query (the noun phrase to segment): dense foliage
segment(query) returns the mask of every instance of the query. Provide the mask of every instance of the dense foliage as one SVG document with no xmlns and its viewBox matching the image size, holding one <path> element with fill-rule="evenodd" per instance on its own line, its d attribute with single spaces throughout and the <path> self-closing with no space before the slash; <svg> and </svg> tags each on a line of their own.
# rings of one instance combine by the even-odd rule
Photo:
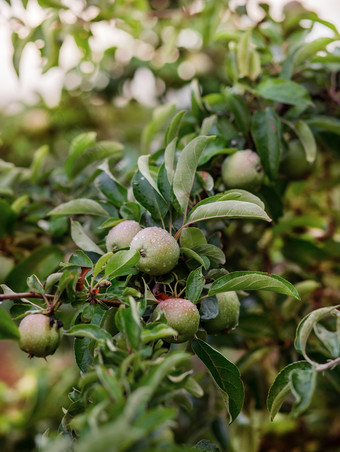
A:
<svg viewBox="0 0 340 452">
<path fill-rule="evenodd" d="M 14 65 L 19 72 L 21 54 L 28 42 L 38 46 L 46 72 L 58 66 L 65 37 L 71 34 L 82 55 L 76 66 L 68 69 L 60 105 L 53 109 L 41 104 L 4 117 L 2 156 L 0 163 L 1 251 L 0 338 L 14 340 L 30 356 L 49 356 L 46 368 L 34 367 L 37 357 L 30 361 L 36 393 L 20 391 L 20 381 L 0 387 L 0 400 L 6 411 L 0 419 L 0 442 L 5 450 L 106 451 L 211 450 L 230 451 L 287 450 L 287 442 L 298 450 L 338 450 L 340 363 L 339 278 L 339 99 L 339 35 L 335 27 L 295 2 L 286 6 L 282 22 L 272 19 L 268 5 L 262 3 L 263 19 L 251 24 L 245 7 L 229 8 L 227 2 L 128 2 L 87 2 L 79 9 L 56 2 L 38 1 L 45 16 L 37 27 L 22 23 L 13 28 Z M 116 44 L 98 53 L 92 40 L 101 25 L 125 34 L 127 46 Z M 142 69 L 155 81 L 155 92 L 149 104 L 132 89 Z M 329 37 L 310 39 L 316 24 L 322 24 Z M 72 74 L 80 74 L 77 86 L 67 87 Z M 53 387 L 57 375 L 64 373 L 61 386 Z M 21 404 L 26 404 L 23 416 L 14 415 Z M 11 368 L 11 353 L 6 352 L 7 367 Z"/>
</svg>

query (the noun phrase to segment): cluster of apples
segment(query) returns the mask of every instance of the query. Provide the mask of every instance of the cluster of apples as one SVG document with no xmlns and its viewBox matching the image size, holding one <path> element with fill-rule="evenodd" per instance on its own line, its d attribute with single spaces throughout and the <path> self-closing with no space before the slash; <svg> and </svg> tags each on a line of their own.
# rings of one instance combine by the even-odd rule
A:
<svg viewBox="0 0 340 452">
<path fill-rule="evenodd" d="M 136 221 L 126 220 L 112 228 L 107 236 L 106 243 L 108 251 L 127 247 L 140 253 L 140 259 L 137 265 L 138 270 L 153 276 L 162 275 L 168 273 L 177 265 L 180 253 L 180 249 L 176 240 L 164 229 L 157 227 L 150 227 L 142 229 Z M 184 342 L 192 338 L 198 330 L 200 319 L 199 312 L 196 305 L 187 299 L 171 297 L 165 300 L 160 301 L 154 312 L 154 316 L 161 312 L 165 315 L 168 324 L 178 332 L 177 337 L 167 338 L 167 342 Z M 204 325 L 208 333 L 212 334 L 231 329 L 237 325 L 240 305 L 236 292 L 227 292 L 217 295 L 219 312 L 216 318 L 206 321 Z"/>
</svg>

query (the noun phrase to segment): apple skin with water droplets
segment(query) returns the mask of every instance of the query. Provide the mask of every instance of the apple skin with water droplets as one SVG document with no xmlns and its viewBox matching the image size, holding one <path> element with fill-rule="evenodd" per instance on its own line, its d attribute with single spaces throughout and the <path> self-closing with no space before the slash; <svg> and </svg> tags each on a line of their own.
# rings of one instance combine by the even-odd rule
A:
<svg viewBox="0 0 340 452">
<path fill-rule="evenodd" d="M 22 319 L 19 325 L 20 338 L 19 343 L 20 348 L 32 357 L 45 357 L 54 354 L 60 343 L 62 335 L 61 322 L 53 320 L 52 318 L 42 314 L 30 314 Z"/>
<path fill-rule="evenodd" d="M 125 248 L 129 247 L 132 240 L 138 232 L 140 232 L 142 229 L 139 224 L 135 221 L 131 220 L 127 220 L 118 224 L 111 229 L 108 234 L 106 238 L 106 247 L 109 252 L 121 248 Z"/>
<path fill-rule="evenodd" d="M 142 272 L 152 275 L 162 275 L 168 273 L 175 267 L 178 262 L 180 251 L 177 241 L 164 229 L 157 227 L 148 227 L 137 233 L 130 244 L 130 249 L 138 251 L 140 254 L 140 259 L 136 266 Z"/>
<path fill-rule="evenodd" d="M 159 312 L 163 312 L 169 325 L 178 332 L 178 336 L 164 339 L 166 342 L 175 343 L 181 343 L 192 339 L 198 330 L 200 319 L 199 311 L 194 303 L 189 300 L 181 298 L 170 298 L 160 302 L 156 308 L 153 315 L 155 318 Z"/>
</svg>

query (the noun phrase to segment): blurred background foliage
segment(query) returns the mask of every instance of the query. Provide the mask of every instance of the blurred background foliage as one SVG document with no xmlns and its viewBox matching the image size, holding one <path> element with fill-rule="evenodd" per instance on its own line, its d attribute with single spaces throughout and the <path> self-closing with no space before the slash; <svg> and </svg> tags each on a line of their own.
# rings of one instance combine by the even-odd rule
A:
<svg viewBox="0 0 340 452">
<path fill-rule="evenodd" d="M 212 339 L 233 362 L 237 361 L 248 387 L 245 413 L 227 431 L 221 418 L 219 401 L 207 375 L 202 372 L 201 382 L 206 394 L 190 412 L 182 409 L 175 432 L 178 441 L 195 440 L 204 434 L 227 450 L 228 444 L 236 451 L 287 451 L 287 445 L 294 451 L 340 451 L 339 370 L 319 378 L 318 388 L 311 409 L 298 420 L 283 412 L 270 424 L 265 410 L 265 395 L 277 371 L 297 358 L 292 342 L 298 321 L 312 309 L 339 303 L 340 240 L 340 145 L 339 36 L 336 28 L 296 2 L 285 5 L 283 21 L 273 20 L 268 4 L 261 3 L 262 18 L 256 22 L 249 17 L 246 4 L 230 6 L 228 1 L 168 1 L 68 1 L 48 0 L 13 2 L 1 0 L 1 7 L 10 26 L 13 49 L 13 66 L 18 76 L 23 77 L 21 61 L 25 53 L 40 58 L 41 81 L 50 74 L 57 74 L 55 89 L 50 93 L 36 91 L 31 101 L 7 105 L 1 112 L 0 209 L 0 281 L 17 291 L 24 290 L 27 276 L 34 272 L 43 279 L 76 248 L 70 239 L 69 221 L 64 218 L 46 218 L 46 213 L 61 203 L 77 197 L 99 198 L 98 191 L 92 182 L 98 175 L 90 161 L 82 166 L 83 171 L 67 179 L 63 168 L 75 139 L 80 133 L 94 131 L 102 149 L 107 149 L 109 159 L 110 170 L 124 186 L 130 182 L 140 154 L 155 152 L 163 146 L 164 129 L 176 110 L 188 110 L 181 127 L 183 141 L 203 128 L 204 120 L 216 114 L 218 120 L 218 133 L 225 138 L 221 146 L 243 149 L 254 144 L 248 128 L 255 110 L 271 105 L 282 120 L 283 133 L 282 148 L 285 155 L 291 141 L 300 138 L 292 126 L 301 118 L 307 121 L 316 139 L 318 152 L 315 164 L 305 173 L 293 175 L 281 164 L 277 179 L 267 182 L 262 194 L 275 221 L 273 225 L 235 221 L 212 224 L 210 232 L 218 231 L 223 235 L 228 269 L 262 270 L 282 275 L 297 286 L 302 296 L 301 305 L 285 297 L 261 292 L 261 296 L 248 296 L 243 301 L 239 328 L 234 334 Z M 61 417 L 61 407 L 68 406 L 63 394 L 75 384 L 76 373 L 66 343 L 64 349 L 49 360 L 48 365 L 37 361 L 24 363 L 14 348 L 2 345 L 0 400 L 0 445 L 2 450 L 32 450 L 38 435 L 49 429 L 56 431 Z M 266 86 L 259 96 L 259 84 L 271 78 L 290 80 L 305 88 L 307 94 L 281 91 L 279 97 Z M 82 221 L 86 229 L 100 241 L 105 237 L 105 229 L 98 233 L 99 220 L 90 222 L 84 217 Z M 218 181 L 224 155 L 216 155 L 206 167 Z M 313 31 L 318 24 L 327 30 L 326 37 L 313 39 Z M 112 148 L 112 142 L 123 143 L 124 149 Z M 299 99 L 295 104 L 284 95 Z M 216 134 L 216 127 L 206 131 Z M 283 411 L 290 411 L 288 402 Z M 208 404 L 210 411 L 201 411 Z"/>
</svg>

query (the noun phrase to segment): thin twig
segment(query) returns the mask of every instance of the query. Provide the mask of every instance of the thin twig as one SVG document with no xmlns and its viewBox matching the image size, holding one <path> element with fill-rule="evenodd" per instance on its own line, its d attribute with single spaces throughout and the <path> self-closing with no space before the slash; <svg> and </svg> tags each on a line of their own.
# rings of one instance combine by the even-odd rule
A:
<svg viewBox="0 0 340 452">
<path fill-rule="evenodd" d="M 6 300 L 26 298 L 35 298 L 44 299 L 44 297 L 49 299 L 53 299 L 55 295 L 45 294 L 43 295 L 39 293 L 31 292 L 23 292 L 21 293 L 20 293 L 0 294 L 0 302 Z"/>
<path fill-rule="evenodd" d="M 335 366 L 340 363 L 340 357 L 337 358 L 324 364 L 320 364 L 316 366 L 316 371 L 322 371 L 327 370 Z"/>
</svg>

